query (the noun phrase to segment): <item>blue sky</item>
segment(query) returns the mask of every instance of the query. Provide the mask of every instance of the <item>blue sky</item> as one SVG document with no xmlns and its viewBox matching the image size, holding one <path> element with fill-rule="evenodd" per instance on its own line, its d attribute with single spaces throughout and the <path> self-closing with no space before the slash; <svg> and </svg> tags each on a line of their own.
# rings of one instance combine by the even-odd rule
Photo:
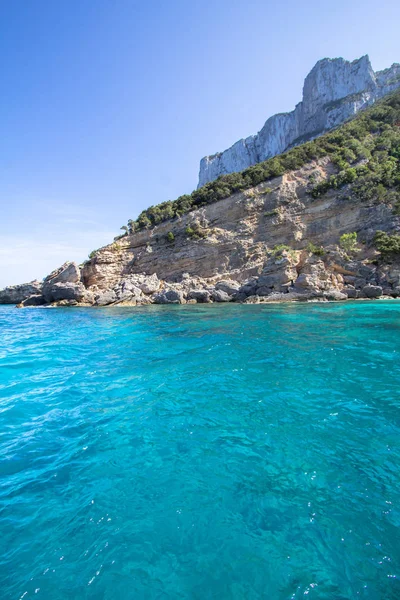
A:
<svg viewBox="0 0 400 600">
<path fill-rule="evenodd" d="M 171 1 L 101 0 L 1 0 L 0 7 L 1 112 L 2 130 L 0 141 L 0 287 L 42 277 L 68 259 L 83 261 L 91 250 L 112 241 L 121 226 L 147 206 L 188 193 L 196 187 L 200 157 L 226 148 L 238 139 L 257 132 L 272 113 L 292 110 L 301 97 L 303 79 L 319 58 L 342 56 L 351 60 L 369 53 L 375 71 L 400 61 L 400 3 L 396 0 L 379 2 L 368 0 L 337 0 L 332 3 L 288 1 L 284 3 L 257 0 Z"/>
</svg>

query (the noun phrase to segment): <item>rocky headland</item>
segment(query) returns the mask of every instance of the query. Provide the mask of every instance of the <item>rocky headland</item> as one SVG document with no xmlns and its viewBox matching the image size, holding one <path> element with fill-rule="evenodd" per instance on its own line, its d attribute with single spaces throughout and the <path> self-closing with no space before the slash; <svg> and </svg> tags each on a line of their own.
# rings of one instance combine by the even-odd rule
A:
<svg viewBox="0 0 400 600">
<path fill-rule="evenodd" d="M 250 303 L 297 300 L 339 300 L 385 296 L 400 297 L 400 261 L 380 261 L 380 253 L 371 246 L 376 230 L 391 232 L 400 230 L 400 216 L 393 216 L 391 204 L 354 202 L 354 198 L 346 196 L 346 189 L 332 190 L 317 200 L 310 195 L 311 181 L 325 180 L 335 169 L 329 160 L 322 159 L 208 206 L 191 212 L 172 222 L 168 221 L 152 228 L 125 236 L 98 250 L 94 257 L 81 266 L 70 262 L 51 273 L 43 282 L 9 288 L 0 293 L 1 302 L 19 303 L 24 306 L 51 304 L 60 306 L 89 305 L 99 306 L 112 305 L 173 304 L 236 301 Z M 358 243 L 350 255 L 338 245 L 341 237 L 349 231 L 356 232 Z"/>
<path fill-rule="evenodd" d="M 37 281 L 0 290 L 0 303 L 11 303 L 20 306 L 105 306 L 236 302 L 249 303 L 314 300 L 318 301 L 389 297 L 400 297 L 400 92 L 394 92 L 333 131 L 241 172 L 225 175 L 186 196 L 148 208 L 135 221 L 129 220 L 124 234 L 116 237 L 112 243 L 91 253 L 89 260 L 80 265 L 68 261 L 41 282 Z"/>
</svg>

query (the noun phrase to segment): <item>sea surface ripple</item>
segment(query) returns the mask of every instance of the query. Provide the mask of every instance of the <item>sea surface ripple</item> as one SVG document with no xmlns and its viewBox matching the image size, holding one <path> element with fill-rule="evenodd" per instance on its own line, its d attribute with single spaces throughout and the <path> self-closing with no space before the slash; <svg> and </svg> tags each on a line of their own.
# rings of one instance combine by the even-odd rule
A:
<svg viewBox="0 0 400 600">
<path fill-rule="evenodd" d="M 400 587 L 400 301 L 381 301 L 343 304 L 161 307 L 90 309 L 23 309 L 0 306 L 0 600 L 262 599 L 285 600 L 301 598 L 399 600 Z"/>
</svg>

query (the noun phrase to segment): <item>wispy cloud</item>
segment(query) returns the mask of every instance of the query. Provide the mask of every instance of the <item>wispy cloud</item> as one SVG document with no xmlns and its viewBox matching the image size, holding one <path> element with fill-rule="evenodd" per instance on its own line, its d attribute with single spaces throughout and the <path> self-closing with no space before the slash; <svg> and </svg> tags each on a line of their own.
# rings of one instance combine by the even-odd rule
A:
<svg viewBox="0 0 400 600">
<path fill-rule="evenodd" d="M 54 230 L 47 235 L 39 234 L 30 234 L 23 236 L 0 235 L 0 288 L 10 285 L 27 281 L 37 278 L 41 279 L 54 269 L 67 260 L 74 260 L 79 263 L 85 260 L 91 250 L 111 242 L 115 234 L 115 231 L 94 228 L 87 231 L 69 229 L 62 234 L 57 234 Z"/>
</svg>

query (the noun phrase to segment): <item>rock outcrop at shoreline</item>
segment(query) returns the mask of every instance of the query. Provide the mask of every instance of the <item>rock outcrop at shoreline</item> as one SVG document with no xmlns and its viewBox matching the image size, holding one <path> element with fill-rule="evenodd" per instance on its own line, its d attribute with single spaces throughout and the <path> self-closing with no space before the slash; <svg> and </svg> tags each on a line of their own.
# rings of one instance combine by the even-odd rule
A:
<svg viewBox="0 0 400 600">
<path fill-rule="evenodd" d="M 368 56 L 364 56 L 352 62 L 347 61 L 342 58 L 319 60 L 307 76 L 304 83 L 302 100 L 292 112 L 278 114 L 269 118 L 258 133 L 238 141 L 232 146 L 224 151 L 201 159 L 200 164 L 198 188 L 216 179 L 221 175 L 236 172 L 284 152 L 291 147 L 313 138 L 343 123 L 362 109 L 370 105 L 400 86 L 400 64 L 393 64 L 390 68 L 374 73 Z"/>
<path fill-rule="evenodd" d="M 42 282 L 35 280 L 29 283 L 28 283 L 9 286 L 0 291 L 0 304 L 18 304 L 22 302 L 28 298 L 36 295 L 41 297 L 42 291 Z"/>
</svg>

